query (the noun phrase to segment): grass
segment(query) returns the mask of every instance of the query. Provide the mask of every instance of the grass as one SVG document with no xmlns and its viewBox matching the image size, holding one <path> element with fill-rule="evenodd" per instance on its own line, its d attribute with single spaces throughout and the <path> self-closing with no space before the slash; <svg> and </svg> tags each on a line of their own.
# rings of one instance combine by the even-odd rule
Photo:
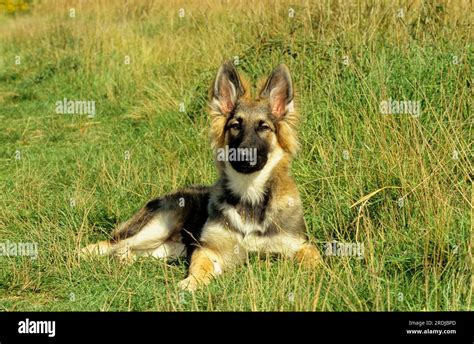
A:
<svg viewBox="0 0 474 344">
<path fill-rule="evenodd" d="M 26 11 L 0 14 L 0 242 L 38 242 L 39 257 L 0 257 L 0 309 L 7 311 L 119 311 L 198 311 L 283 311 L 296 310 L 337 311 L 407 311 L 472 310 L 472 151 L 473 49 L 470 28 L 474 14 L 470 1 L 339 1 L 255 3 L 250 1 L 206 2 L 128 1 L 123 5 L 111 0 L 93 1 L 46 1 L 31 4 Z M 325 257 L 328 266 L 319 271 L 307 271 L 284 259 L 250 257 L 248 264 L 219 278 L 207 288 L 192 295 L 180 292 L 175 284 L 186 274 L 186 262 L 163 262 L 147 258 L 125 267 L 110 257 L 87 262 L 77 260 L 77 249 L 92 241 L 107 238 L 111 230 L 151 198 L 189 184 L 211 184 L 216 176 L 207 134 L 209 121 L 206 112 L 207 90 L 221 61 L 238 56 L 240 70 L 255 82 L 277 64 L 284 61 L 292 71 L 303 121 L 301 128 L 302 149 L 292 168 L 305 204 L 305 218 L 311 238 L 324 253 L 327 241 L 364 244 L 364 257 Z M 96 101 L 97 116 L 56 114 L 55 103 L 63 99 Z M 382 115 L 378 106 L 388 99 L 420 101 L 421 115 Z"/>
</svg>

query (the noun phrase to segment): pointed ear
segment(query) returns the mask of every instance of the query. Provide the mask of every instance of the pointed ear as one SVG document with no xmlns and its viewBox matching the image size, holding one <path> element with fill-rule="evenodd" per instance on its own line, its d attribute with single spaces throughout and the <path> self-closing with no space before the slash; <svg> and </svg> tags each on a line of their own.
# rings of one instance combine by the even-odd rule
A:
<svg viewBox="0 0 474 344">
<path fill-rule="evenodd" d="M 294 111 L 293 106 L 293 87 L 290 73 L 288 68 L 285 64 L 281 64 L 273 70 L 260 93 L 260 98 L 264 99 L 268 97 L 270 104 L 272 113 L 278 118 L 283 116 L 288 112 Z"/>
<path fill-rule="evenodd" d="M 219 112 L 224 115 L 230 114 L 235 107 L 237 101 L 245 92 L 237 71 L 231 61 L 225 61 L 219 69 L 219 70 L 212 86 L 211 93 L 211 108 L 215 111 Z"/>
</svg>

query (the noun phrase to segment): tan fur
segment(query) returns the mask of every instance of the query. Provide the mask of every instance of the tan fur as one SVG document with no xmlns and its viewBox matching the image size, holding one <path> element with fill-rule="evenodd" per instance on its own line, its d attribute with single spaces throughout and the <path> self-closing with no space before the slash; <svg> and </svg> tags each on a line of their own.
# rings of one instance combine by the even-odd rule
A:
<svg viewBox="0 0 474 344">
<path fill-rule="evenodd" d="M 308 244 L 299 249 L 295 256 L 296 261 L 303 265 L 304 265 L 311 268 L 313 267 L 317 267 L 323 263 L 320 253 L 315 246 Z"/>
<path fill-rule="evenodd" d="M 179 285 L 181 288 L 190 291 L 195 291 L 199 287 L 208 284 L 211 280 L 214 274 L 214 264 L 210 257 L 215 254 L 212 252 L 207 252 L 210 250 L 204 249 L 199 249 L 194 252 L 191 259 L 191 263 L 189 271 L 189 276 L 185 279 L 180 282 Z"/>
</svg>

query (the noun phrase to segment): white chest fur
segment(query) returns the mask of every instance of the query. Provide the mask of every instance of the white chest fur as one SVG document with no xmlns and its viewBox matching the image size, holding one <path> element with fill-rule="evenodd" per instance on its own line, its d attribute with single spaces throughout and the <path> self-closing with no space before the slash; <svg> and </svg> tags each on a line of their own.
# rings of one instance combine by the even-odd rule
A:
<svg viewBox="0 0 474 344">
<path fill-rule="evenodd" d="M 248 174 L 243 174 L 238 172 L 233 169 L 229 162 L 225 161 L 225 171 L 228 177 L 228 187 L 238 196 L 244 201 L 254 205 L 258 204 L 264 199 L 266 182 L 268 181 L 274 168 L 283 157 L 283 152 L 280 148 L 273 151 L 270 155 L 266 164 L 262 170 Z"/>
</svg>

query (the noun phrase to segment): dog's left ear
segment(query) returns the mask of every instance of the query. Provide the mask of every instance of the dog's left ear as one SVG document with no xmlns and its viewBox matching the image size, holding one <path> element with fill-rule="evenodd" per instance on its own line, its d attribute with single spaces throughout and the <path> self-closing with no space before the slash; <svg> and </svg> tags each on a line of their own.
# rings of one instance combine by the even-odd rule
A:
<svg viewBox="0 0 474 344">
<path fill-rule="evenodd" d="M 260 98 L 264 99 L 268 98 L 270 103 L 272 114 L 279 118 L 284 116 L 288 112 L 294 111 L 293 98 L 293 87 L 290 72 L 288 68 L 285 64 L 281 64 L 273 70 L 260 93 Z"/>
</svg>

